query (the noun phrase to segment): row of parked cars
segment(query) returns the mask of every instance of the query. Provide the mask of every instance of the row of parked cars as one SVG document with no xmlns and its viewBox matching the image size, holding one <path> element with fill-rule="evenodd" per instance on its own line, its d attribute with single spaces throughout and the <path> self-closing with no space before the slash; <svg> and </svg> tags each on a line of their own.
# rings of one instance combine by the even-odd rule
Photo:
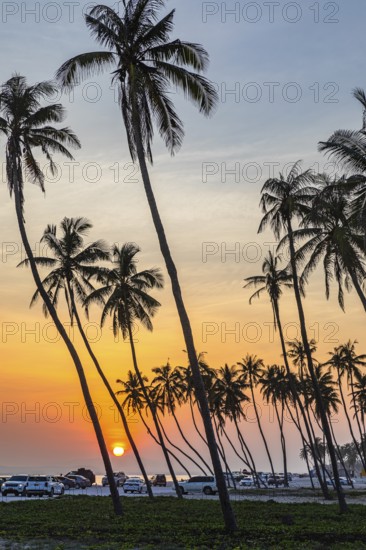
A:
<svg viewBox="0 0 366 550">
<path fill-rule="evenodd" d="M 125 493 L 138 493 L 147 492 L 145 481 L 138 477 L 131 477 L 127 476 L 124 472 L 114 472 L 114 478 L 117 486 L 122 488 Z M 151 486 L 157 486 L 166 487 L 167 482 L 165 474 L 159 474 L 151 477 L 149 481 Z M 102 486 L 104 487 L 109 484 L 107 476 L 102 477 Z"/>
<path fill-rule="evenodd" d="M 12 494 L 16 496 L 42 496 L 46 495 L 51 497 L 55 495 L 62 495 L 65 490 L 85 488 L 91 486 L 91 480 L 85 477 L 74 473 L 70 473 L 65 476 L 35 475 L 14 475 L 9 478 L 4 477 L 0 478 L 0 487 L 2 495 L 5 496 Z"/>
</svg>

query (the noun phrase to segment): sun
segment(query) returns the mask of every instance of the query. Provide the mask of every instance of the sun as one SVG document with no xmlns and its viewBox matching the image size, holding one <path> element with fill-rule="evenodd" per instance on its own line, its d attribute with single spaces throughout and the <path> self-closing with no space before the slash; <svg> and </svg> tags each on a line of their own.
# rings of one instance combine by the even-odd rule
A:
<svg viewBox="0 0 366 550">
<path fill-rule="evenodd" d="M 113 454 L 118 457 L 122 456 L 123 455 L 125 451 L 123 447 L 119 446 L 115 446 L 113 449 Z"/>
</svg>

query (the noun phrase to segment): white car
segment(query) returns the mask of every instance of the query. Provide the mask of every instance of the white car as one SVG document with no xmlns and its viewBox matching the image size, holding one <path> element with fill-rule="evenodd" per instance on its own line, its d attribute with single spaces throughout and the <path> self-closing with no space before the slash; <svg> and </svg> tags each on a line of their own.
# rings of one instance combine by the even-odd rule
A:
<svg viewBox="0 0 366 550">
<path fill-rule="evenodd" d="M 25 496 L 25 491 L 29 477 L 28 475 L 13 475 L 6 481 L 1 485 L 1 491 L 3 496 L 10 494 L 17 496 Z"/>
<path fill-rule="evenodd" d="M 36 476 L 29 476 L 27 484 L 25 488 L 25 493 L 27 497 L 36 496 L 46 496 L 52 497 L 55 495 L 60 495 L 64 494 L 64 485 L 55 478 L 51 476 L 43 476 L 40 475 Z"/>
<path fill-rule="evenodd" d="M 191 493 L 203 493 L 206 495 L 215 495 L 218 490 L 214 476 L 196 476 L 191 478 L 187 481 L 179 482 L 179 486 L 182 494 Z"/>
<path fill-rule="evenodd" d="M 250 486 L 254 485 L 254 482 L 253 477 L 249 476 L 247 476 L 245 477 L 239 481 L 239 486 L 245 487 L 246 486 Z"/>
<path fill-rule="evenodd" d="M 129 493 L 134 493 L 134 492 L 142 494 L 144 487 L 144 482 L 142 479 L 138 478 L 128 478 L 123 485 L 123 489 L 124 493 L 131 492 Z"/>
</svg>

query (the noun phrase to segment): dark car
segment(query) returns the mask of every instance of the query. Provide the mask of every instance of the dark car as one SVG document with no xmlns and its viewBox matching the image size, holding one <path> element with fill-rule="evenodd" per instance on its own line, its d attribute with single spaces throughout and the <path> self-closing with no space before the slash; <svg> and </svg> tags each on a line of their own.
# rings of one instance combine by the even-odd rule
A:
<svg viewBox="0 0 366 550">
<path fill-rule="evenodd" d="M 69 474 L 65 477 L 70 477 L 75 483 L 75 488 L 78 489 L 84 489 L 91 486 L 91 484 L 90 480 L 80 475 Z"/>
<path fill-rule="evenodd" d="M 161 487 L 166 487 L 167 483 L 165 474 L 157 474 L 159 475 L 154 475 L 150 480 L 152 486 Z"/>
<path fill-rule="evenodd" d="M 70 490 L 68 489 L 76 488 L 76 483 L 74 479 L 69 478 L 65 476 L 56 476 L 56 479 L 64 485 L 65 490 Z"/>
<path fill-rule="evenodd" d="M 269 478 L 268 476 L 267 483 L 269 485 L 284 485 L 284 478 L 279 476 L 274 476 L 276 477 L 271 476 Z"/>
<path fill-rule="evenodd" d="M 75 476 L 81 476 L 87 478 L 90 482 L 91 485 L 95 483 L 96 479 L 95 475 L 92 470 L 84 468 L 78 468 L 77 470 L 68 472 L 69 473 L 65 474 L 66 477 Z"/>
</svg>

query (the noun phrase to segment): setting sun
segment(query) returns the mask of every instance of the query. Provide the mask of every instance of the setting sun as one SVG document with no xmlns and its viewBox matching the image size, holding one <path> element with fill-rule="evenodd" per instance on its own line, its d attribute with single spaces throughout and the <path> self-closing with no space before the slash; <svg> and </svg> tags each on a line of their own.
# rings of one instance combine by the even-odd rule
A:
<svg viewBox="0 0 366 550">
<path fill-rule="evenodd" d="M 123 447 L 119 446 L 115 446 L 113 449 L 113 454 L 118 457 L 122 456 L 123 455 L 125 451 Z"/>
</svg>

